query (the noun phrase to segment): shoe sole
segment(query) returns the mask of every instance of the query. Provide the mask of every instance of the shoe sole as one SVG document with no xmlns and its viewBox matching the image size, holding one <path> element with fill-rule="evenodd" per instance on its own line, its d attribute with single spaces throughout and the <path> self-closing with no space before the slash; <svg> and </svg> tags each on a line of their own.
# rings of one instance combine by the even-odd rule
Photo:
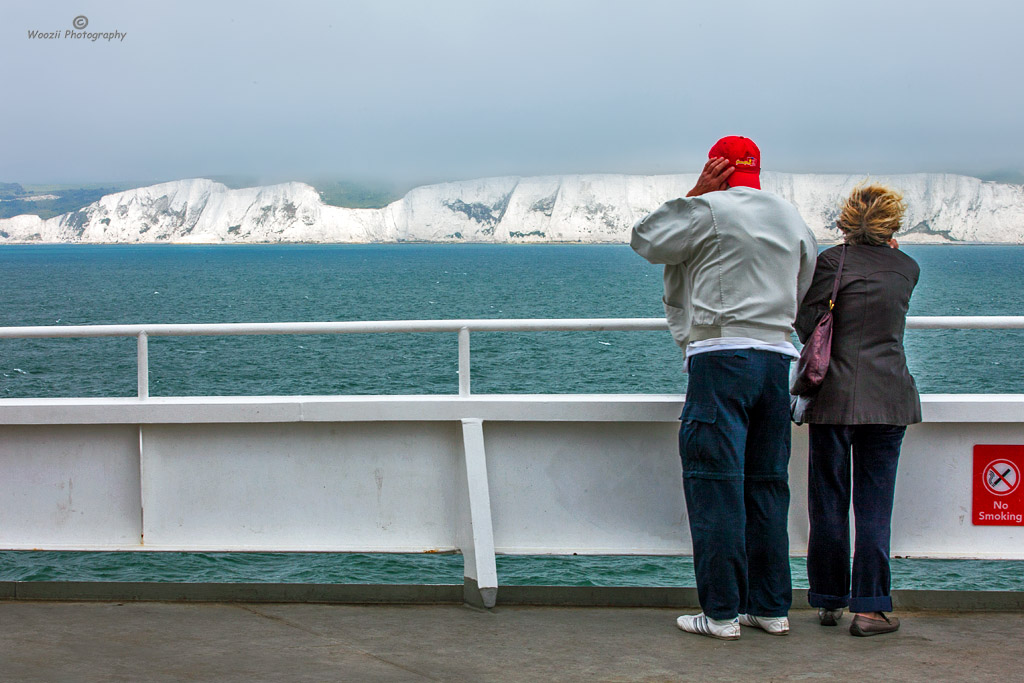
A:
<svg viewBox="0 0 1024 683">
<path fill-rule="evenodd" d="M 708 632 L 709 633 L 691 631 L 684 628 L 677 623 L 677 627 L 681 632 L 728 641 L 734 641 L 740 639 L 740 634 L 732 636 L 722 635 L 718 635 Z"/>
<path fill-rule="evenodd" d="M 771 636 L 785 636 L 789 635 L 789 630 L 779 631 L 771 631 L 755 626 L 751 625 L 750 628 L 756 628 Z"/>
<path fill-rule="evenodd" d="M 870 630 L 866 631 L 859 628 L 851 627 L 850 631 L 851 635 L 858 637 L 867 637 L 897 632 L 899 627 L 880 630 Z"/>
</svg>

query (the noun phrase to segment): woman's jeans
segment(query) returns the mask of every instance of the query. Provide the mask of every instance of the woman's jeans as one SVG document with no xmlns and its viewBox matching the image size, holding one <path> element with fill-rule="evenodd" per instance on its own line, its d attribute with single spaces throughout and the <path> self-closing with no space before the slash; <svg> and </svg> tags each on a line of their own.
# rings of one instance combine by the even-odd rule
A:
<svg viewBox="0 0 1024 683">
<path fill-rule="evenodd" d="M 898 459 L 906 427 L 889 425 L 838 425 L 810 424 L 809 428 L 810 458 L 808 477 L 808 503 L 810 530 L 807 566 L 810 588 L 807 598 L 812 606 L 833 609 L 849 606 L 851 612 L 891 611 L 889 556 L 891 519 Z M 856 534 L 851 587 L 849 523 L 851 492 L 851 446 L 852 450 L 852 492 Z"/>
<path fill-rule="evenodd" d="M 788 468 L 791 444 L 788 384 L 789 359 L 781 354 L 757 350 L 706 351 L 689 359 L 690 375 L 679 438 L 687 509 L 692 540 L 698 596 L 705 615 L 717 619 L 730 619 L 741 613 L 771 617 L 786 616 L 792 601 L 787 518 L 789 505 Z"/>
</svg>

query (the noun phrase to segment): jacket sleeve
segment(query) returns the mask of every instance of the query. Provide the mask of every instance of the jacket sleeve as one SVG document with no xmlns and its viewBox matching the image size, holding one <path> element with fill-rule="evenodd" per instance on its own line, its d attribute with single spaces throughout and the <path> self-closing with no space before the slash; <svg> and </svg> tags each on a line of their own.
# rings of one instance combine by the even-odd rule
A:
<svg viewBox="0 0 1024 683">
<path fill-rule="evenodd" d="M 686 265 L 666 265 L 664 271 L 664 291 L 663 302 L 670 331 L 676 344 L 685 349 L 689 341 L 692 313 L 692 306 L 689 294 L 686 288 Z"/>
<path fill-rule="evenodd" d="M 654 264 L 677 265 L 687 262 L 695 242 L 696 234 L 702 223 L 710 220 L 710 208 L 706 201 L 696 198 L 679 198 L 667 202 L 650 214 L 636 223 L 632 229 L 630 245 L 641 257 Z"/>
<path fill-rule="evenodd" d="M 812 284 L 817 262 L 817 243 L 813 234 L 809 228 L 806 228 L 807 232 L 806 238 L 801 241 L 801 259 L 798 277 L 798 292 L 797 301 L 803 301 Z"/>
<path fill-rule="evenodd" d="M 828 302 L 834 283 L 834 279 L 838 264 L 832 257 L 831 251 L 826 251 L 818 255 L 816 264 L 810 286 L 803 298 L 794 326 L 801 343 L 805 343 L 820 318 L 828 308 Z"/>
</svg>

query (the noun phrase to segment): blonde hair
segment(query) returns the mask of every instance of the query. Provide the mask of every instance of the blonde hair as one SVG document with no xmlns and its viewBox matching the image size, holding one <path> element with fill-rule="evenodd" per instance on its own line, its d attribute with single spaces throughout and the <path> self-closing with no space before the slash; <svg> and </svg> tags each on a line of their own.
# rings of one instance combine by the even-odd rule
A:
<svg viewBox="0 0 1024 683">
<path fill-rule="evenodd" d="M 885 245 L 899 228 L 906 209 L 902 194 L 894 189 L 878 184 L 864 184 L 855 188 L 842 207 L 837 223 L 848 244 Z"/>
</svg>

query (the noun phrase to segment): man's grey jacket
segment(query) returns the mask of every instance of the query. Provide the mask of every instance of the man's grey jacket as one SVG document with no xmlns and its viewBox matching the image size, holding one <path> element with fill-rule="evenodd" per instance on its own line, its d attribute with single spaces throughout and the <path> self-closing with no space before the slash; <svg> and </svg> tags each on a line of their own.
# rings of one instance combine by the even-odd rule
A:
<svg viewBox="0 0 1024 683">
<path fill-rule="evenodd" d="M 749 338 L 770 343 L 789 341 L 798 307 L 811 283 L 818 249 L 814 236 L 794 206 L 772 193 L 743 186 L 693 197 L 670 200 L 634 225 L 630 246 L 650 263 L 664 264 L 664 302 L 668 324 L 676 342 L 685 349 L 689 341 L 734 337 Z"/>
</svg>

